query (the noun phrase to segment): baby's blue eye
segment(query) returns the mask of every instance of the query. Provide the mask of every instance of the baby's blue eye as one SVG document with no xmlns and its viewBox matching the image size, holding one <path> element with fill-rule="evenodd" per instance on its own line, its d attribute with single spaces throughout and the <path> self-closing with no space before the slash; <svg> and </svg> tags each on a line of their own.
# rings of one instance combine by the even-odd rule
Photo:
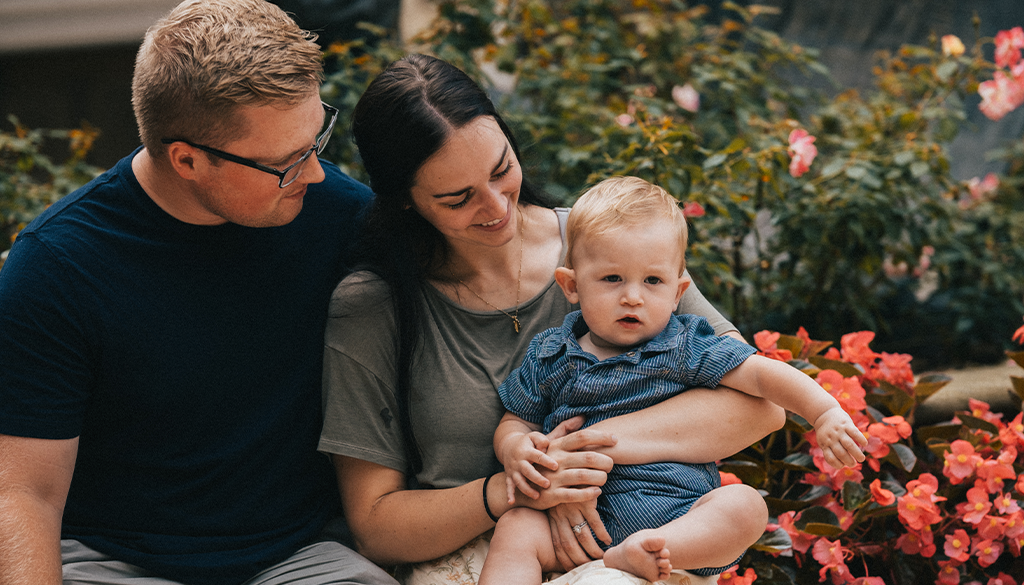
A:
<svg viewBox="0 0 1024 585">
<path fill-rule="evenodd" d="M 654 285 L 658 284 L 662 282 L 662 281 L 663 280 L 658 277 L 651 276 L 646 278 L 645 281 L 648 284 Z"/>
</svg>

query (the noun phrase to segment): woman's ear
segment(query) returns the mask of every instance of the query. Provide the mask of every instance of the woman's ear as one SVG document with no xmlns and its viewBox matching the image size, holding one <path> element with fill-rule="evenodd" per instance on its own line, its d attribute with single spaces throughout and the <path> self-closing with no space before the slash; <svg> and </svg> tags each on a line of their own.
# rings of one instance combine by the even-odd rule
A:
<svg viewBox="0 0 1024 585">
<path fill-rule="evenodd" d="M 555 273 L 555 280 L 561 288 L 565 296 L 570 303 L 575 304 L 579 304 L 579 296 L 577 290 L 577 282 L 574 270 L 566 267 L 557 267 Z"/>
</svg>

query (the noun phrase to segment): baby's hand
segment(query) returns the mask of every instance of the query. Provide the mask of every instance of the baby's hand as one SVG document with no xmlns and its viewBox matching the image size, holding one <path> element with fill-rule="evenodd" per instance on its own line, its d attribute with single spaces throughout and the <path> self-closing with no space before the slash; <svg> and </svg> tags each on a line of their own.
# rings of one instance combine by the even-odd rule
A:
<svg viewBox="0 0 1024 585">
<path fill-rule="evenodd" d="M 813 423 L 816 433 L 817 441 L 822 450 L 826 462 L 835 469 L 840 469 L 845 466 L 854 466 L 865 459 L 861 448 L 867 446 L 867 440 L 861 431 L 856 427 L 851 418 L 843 409 L 837 406 L 824 411 Z"/>
<path fill-rule="evenodd" d="M 506 475 L 506 484 L 508 500 L 510 505 L 515 503 L 515 493 L 517 488 L 524 494 L 533 499 L 538 499 L 541 495 L 533 486 L 533 483 L 542 488 L 548 488 L 551 482 L 538 471 L 533 465 L 540 465 L 553 471 L 558 468 L 557 462 L 545 453 L 550 443 L 544 434 L 537 432 L 531 432 L 527 434 L 520 434 L 509 436 L 504 443 L 502 452 Z"/>
</svg>

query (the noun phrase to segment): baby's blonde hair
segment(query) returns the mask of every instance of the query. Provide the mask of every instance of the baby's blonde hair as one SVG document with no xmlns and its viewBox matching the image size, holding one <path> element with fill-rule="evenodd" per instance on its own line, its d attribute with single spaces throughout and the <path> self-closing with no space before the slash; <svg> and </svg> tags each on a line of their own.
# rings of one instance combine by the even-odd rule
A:
<svg viewBox="0 0 1024 585">
<path fill-rule="evenodd" d="M 680 276 L 685 269 L 685 253 L 688 236 L 686 220 L 676 199 L 663 188 L 636 177 L 620 176 L 602 181 L 584 193 L 573 206 L 566 225 L 567 249 L 565 264 L 567 268 L 573 268 L 572 262 L 575 245 L 586 236 L 599 236 L 625 228 L 637 228 L 642 229 L 660 219 L 669 221 L 676 229 L 681 259 Z"/>
<path fill-rule="evenodd" d="M 316 35 L 302 29 L 279 7 L 263 0 L 185 0 L 148 30 L 137 56 L 132 88 L 132 101 L 142 142 L 152 154 L 158 155 L 165 151 L 160 139 L 184 139 L 216 147 L 245 134 L 238 112 L 239 106 L 295 106 L 316 94 L 323 75 L 321 52 L 315 41 Z"/>
</svg>

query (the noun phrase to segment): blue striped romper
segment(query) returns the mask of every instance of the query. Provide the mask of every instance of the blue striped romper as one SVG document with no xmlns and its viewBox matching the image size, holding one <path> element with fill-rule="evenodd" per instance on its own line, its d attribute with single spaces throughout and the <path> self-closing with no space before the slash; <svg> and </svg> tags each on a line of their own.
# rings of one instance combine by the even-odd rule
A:
<svg viewBox="0 0 1024 585">
<path fill-rule="evenodd" d="M 497 390 L 507 411 L 533 424 L 541 425 L 546 434 L 562 422 L 577 415 L 586 416 L 585 427 L 608 418 L 644 409 L 691 388 L 700 387 L 715 388 L 724 375 L 756 352 L 754 348 L 730 337 L 718 337 L 704 317 L 677 314 L 657 336 L 638 348 L 603 361 L 582 349 L 577 340 L 588 330 L 579 310 L 566 315 L 561 327 L 547 329 L 532 340 L 523 362 Z M 685 514 L 700 497 L 722 484 L 715 463 L 693 464 L 663 462 L 641 465 L 615 465 L 596 504 L 600 515 L 613 540 L 611 546 L 597 541 L 606 549 L 620 543 L 631 534 L 640 530 L 659 527 Z M 723 572 L 726 567 L 690 570 L 697 575 L 711 575 Z"/>
</svg>

